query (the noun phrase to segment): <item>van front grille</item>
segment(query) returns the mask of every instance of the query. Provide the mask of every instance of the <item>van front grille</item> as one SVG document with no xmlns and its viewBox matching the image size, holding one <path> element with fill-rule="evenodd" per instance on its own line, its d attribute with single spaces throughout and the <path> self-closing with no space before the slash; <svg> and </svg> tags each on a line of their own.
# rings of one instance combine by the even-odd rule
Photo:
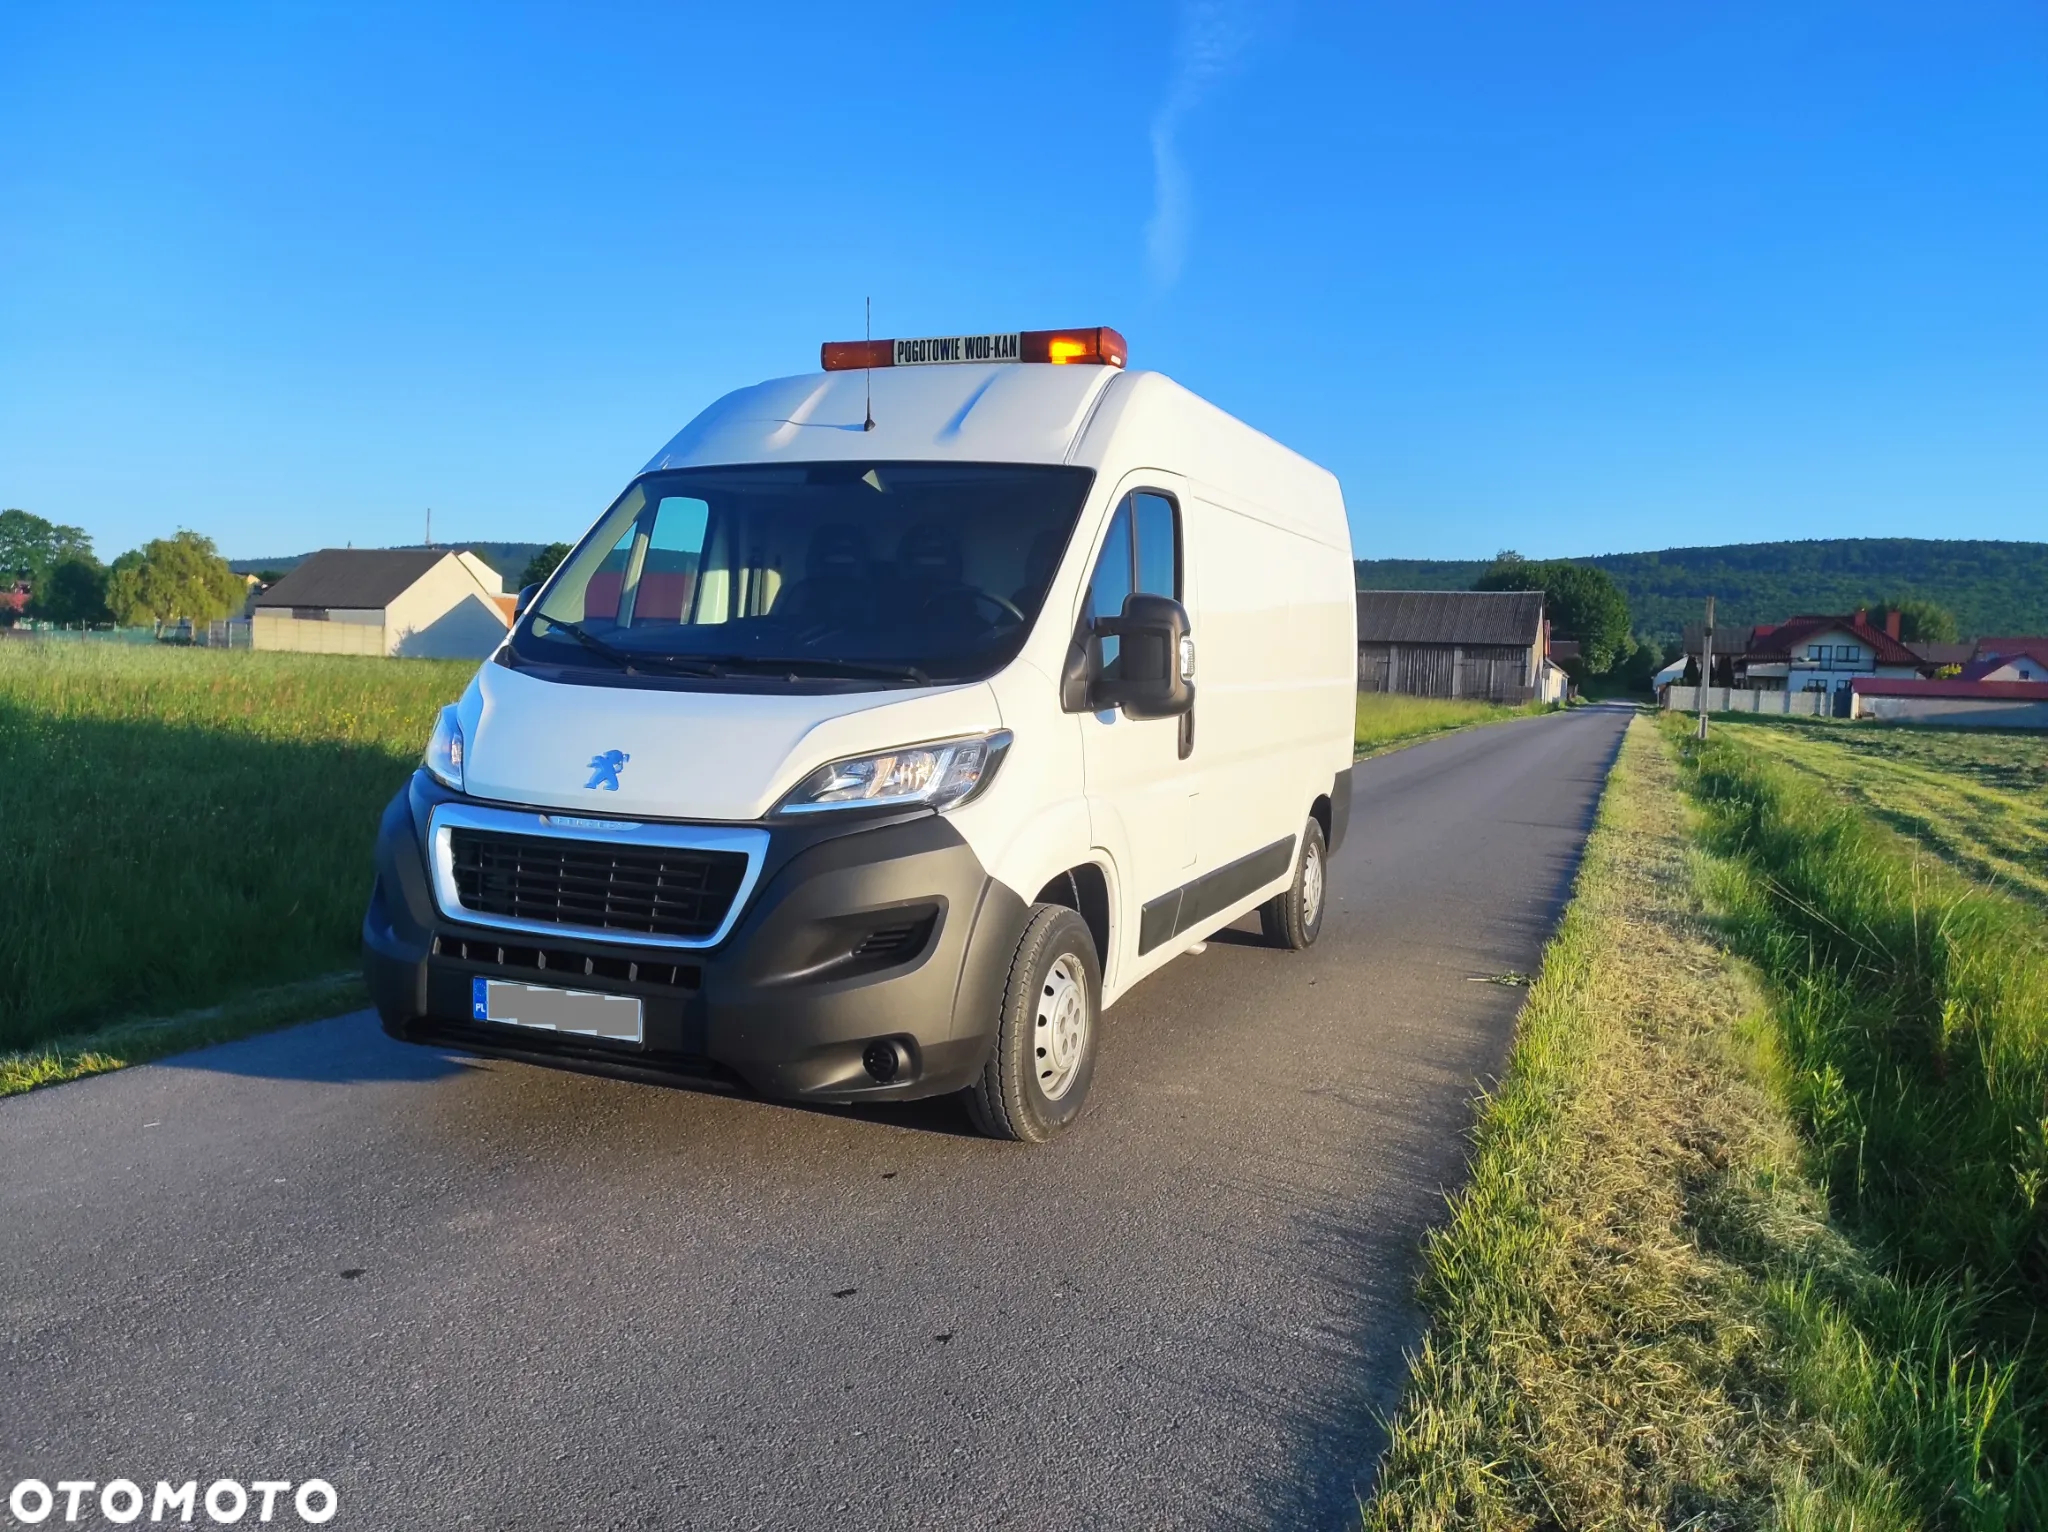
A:
<svg viewBox="0 0 2048 1532">
<path fill-rule="evenodd" d="M 719 930 L 745 877 L 749 858 L 742 852 L 627 845 L 505 833 L 460 827 L 450 830 L 454 882 L 462 904 L 471 912 L 576 928 L 680 939 L 704 939 Z"/>
<path fill-rule="evenodd" d="M 534 972 L 553 980 L 598 979 L 693 991 L 701 986 L 701 968 L 694 964 L 607 957 L 555 949 L 502 944 L 494 941 L 435 936 L 433 952 L 466 962 Z"/>
</svg>

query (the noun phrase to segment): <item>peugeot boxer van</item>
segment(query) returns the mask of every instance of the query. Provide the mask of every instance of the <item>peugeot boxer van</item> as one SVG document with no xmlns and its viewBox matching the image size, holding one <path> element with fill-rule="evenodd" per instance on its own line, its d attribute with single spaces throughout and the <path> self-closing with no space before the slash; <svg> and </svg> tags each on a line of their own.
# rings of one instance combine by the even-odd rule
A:
<svg viewBox="0 0 2048 1532">
<path fill-rule="evenodd" d="M 363 937 L 367 975 L 391 1035 L 621 1074 L 710 1077 L 776 1096 L 850 1104 L 958 1093 L 983 1132 L 1041 1142 L 1074 1123 L 1090 1091 L 1104 1012 L 1150 973 L 1256 909 L 1269 942 L 1297 950 L 1315 942 L 1324 914 L 1327 862 L 1349 820 L 1355 680 L 1354 578 L 1345 508 L 1334 477 L 1157 373 L 1126 370 L 1123 337 L 1103 328 L 827 344 L 821 373 L 776 379 L 720 398 L 652 458 L 543 586 L 525 592 L 509 637 L 437 723 L 420 769 L 383 816 Z"/>
</svg>

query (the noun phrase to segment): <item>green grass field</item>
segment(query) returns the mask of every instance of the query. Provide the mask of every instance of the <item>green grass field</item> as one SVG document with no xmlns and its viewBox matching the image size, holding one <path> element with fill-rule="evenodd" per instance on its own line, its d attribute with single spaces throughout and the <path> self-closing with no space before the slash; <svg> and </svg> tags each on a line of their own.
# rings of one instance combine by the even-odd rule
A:
<svg viewBox="0 0 2048 1532">
<path fill-rule="evenodd" d="M 250 992 L 326 978 L 354 968 L 376 823 L 384 804 L 412 770 L 438 707 L 458 695 L 472 664 L 89 645 L 0 644 L 0 862 L 9 880 L 0 907 L 0 1050 L 22 1050 L 63 1034 L 227 1004 L 246 1007 Z M 198 1018 L 200 1036 L 221 1022 Z"/>
<path fill-rule="evenodd" d="M 2048 905 L 2048 738 L 2037 732 L 1730 718 L 1715 720 L 1750 748 L 1825 783 L 1830 790 L 1979 879 Z"/>
<path fill-rule="evenodd" d="M 1521 706 L 1508 706 L 1473 700 L 1428 698 L 1392 693 L 1362 693 L 1357 697 L 1355 740 L 1356 753 L 1363 758 L 1458 729 L 1551 710 L 1549 704 L 1538 703 Z"/>
</svg>

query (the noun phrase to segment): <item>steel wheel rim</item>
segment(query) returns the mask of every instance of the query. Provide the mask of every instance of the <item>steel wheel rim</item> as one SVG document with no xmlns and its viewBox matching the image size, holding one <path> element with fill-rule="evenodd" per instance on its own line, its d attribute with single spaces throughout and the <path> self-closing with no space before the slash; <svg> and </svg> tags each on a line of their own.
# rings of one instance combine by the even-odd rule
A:
<svg viewBox="0 0 2048 1532">
<path fill-rule="evenodd" d="M 1039 1091 L 1049 1102 L 1061 1099 L 1072 1088 L 1085 1056 L 1090 1024 L 1086 979 L 1077 957 L 1063 953 L 1048 971 L 1037 1000 L 1034 1019 L 1033 1059 Z"/>
<path fill-rule="evenodd" d="M 1324 877 L 1320 854 L 1311 846 L 1305 852 L 1302 873 L 1302 907 L 1304 924 L 1312 926 L 1319 920 L 1324 892 Z"/>
</svg>

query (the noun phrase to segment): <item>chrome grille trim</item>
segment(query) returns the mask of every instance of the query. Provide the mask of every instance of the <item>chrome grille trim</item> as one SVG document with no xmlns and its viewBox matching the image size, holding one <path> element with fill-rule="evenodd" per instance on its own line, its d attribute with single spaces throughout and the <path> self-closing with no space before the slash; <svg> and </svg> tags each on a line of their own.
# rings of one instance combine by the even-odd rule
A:
<svg viewBox="0 0 2048 1532">
<path fill-rule="evenodd" d="M 572 826 L 556 823 L 549 813 L 503 809 L 470 803 L 452 802 L 436 805 L 430 814 L 428 859 L 435 902 L 443 916 L 464 924 L 541 936 L 564 935 L 640 948 L 702 950 L 722 942 L 741 916 L 760 876 L 770 832 L 751 826 L 679 824 L 581 818 Z M 514 918 L 473 909 L 462 902 L 455 875 L 452 838 L 456 829 L 650 850 L 671 849 L 745 854 L 745 872 L 719 927 L 707 936 L 687 938 L 646 934 L 604 927 Z"/>
</svg>

